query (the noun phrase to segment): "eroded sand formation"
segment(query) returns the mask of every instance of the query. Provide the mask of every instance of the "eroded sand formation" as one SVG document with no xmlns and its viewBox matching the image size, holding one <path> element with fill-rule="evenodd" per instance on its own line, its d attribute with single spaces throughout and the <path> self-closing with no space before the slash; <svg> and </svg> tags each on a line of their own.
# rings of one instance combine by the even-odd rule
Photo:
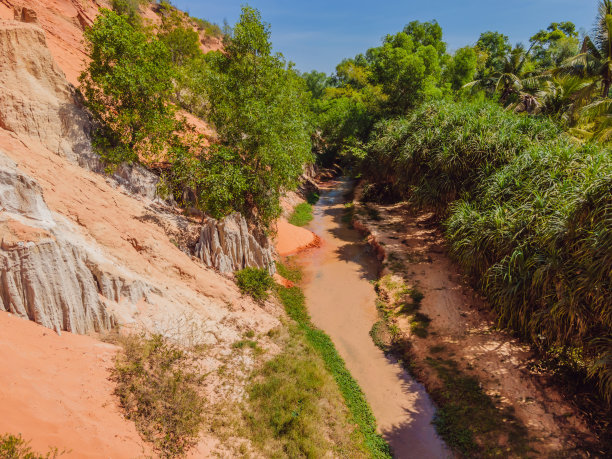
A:
<svg viewBox="0 0 612 459">
<path fill-rule="evenodd" d="M 247 357 L 231 362 L 232 346 L 247 330 L 262 334 L 277 326 L 280 310 L 272 303 L 261 305 L 241 295 L 231 279 L 204 265 L 191 251 L 200 235 L 200 224 L 185 217 L 170 204 L 156 198 L 156 176 L 138 167 L 120 168 L 113 177 L 98 173 L 102 167 L 91 147 L 87 113 L 79 106 L 71 83 L 82 68 L 82 26 L 92 22 L 98 5 L 92 1 L 87 10 L 78 9 L 72 1 L 28 2 L 29 11 L 18 10 L 16 16 L 29 22 L 13 21 L 13 1 L 1 0 L 0 9 L 0 53 L 0 308 L 1 312 L 2 357 L 0 402 L 3 433 L 20 433 L 42 451 L 49 445 L 71 450 L 75 457 L 95 457 L 105 451 L 113 457 L 131 457 L 144 450 L 132 424 L 127 423 L 119 414 L 107 375 L 116 349 L 92 338 L 78 337 L 70 333 L 102 332 L 114 326 L 163 334 L 175 340 L 210 346 L 204 369 L 213 370 L 222 364 L 234 366 L 245 375 L 253 364 Z M 234 267 L 252 263 L 269 264 L 274 250 L 263 240 L 261 254 L 238 221 L 239 236 L 229 233 L 222 235 L 237 244 L 219 247 L 227 265 Z M 242 390 L 238 382 L 211 381 L 206 389 L 212 399 L 239 396 Z M 198 454 L 203 456 L 213 440 L 203 437 Z"/>
</svg>

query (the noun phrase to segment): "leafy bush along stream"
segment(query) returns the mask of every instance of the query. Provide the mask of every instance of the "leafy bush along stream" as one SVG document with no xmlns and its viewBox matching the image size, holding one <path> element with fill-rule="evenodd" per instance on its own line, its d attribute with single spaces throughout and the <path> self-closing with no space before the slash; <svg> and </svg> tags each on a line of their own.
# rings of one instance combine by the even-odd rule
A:
<svg viewBox="0 0 612 459">
<path fill-rule="evenodd" d="M 333 377 L 349 411 L 351 422 L 357 425 L 358 432 L 369 456 L 379 458 L 390 458 L 391 454 L 388 444 L 376 431 L 376 420 L 370 408 L 360 387 L 347 369 L 343 360 L 338 353 L 330 337 L 312 324 L 306 308 L 304 295 L 299 287 L 284 287 L 276 284 L 275 290 L 288 315 L 296 324 L 296 329 L 293 333 L 297 333 L 305 339 L 308 346 L 315 350 L 327 370 Z M 301 277 L 298 269 L 279 264 L 279 271 L 292 280 L 299 281 Z M 255 386 L 252 390 L 251 395 L 260 396 L 273 388 L 267 385 L 265 390 L 259 386 Z M 272 374 L 284 365 L 277 362 L 269 364 L 275 366 L 268 369 Z M 282 385 L 278 385 L 274 390 L 285 391 Z"/>
<path fill-rule="evenodd" d="M 569 139 L 550 121 L 516 115 L 488 102 L 433 102 L 425 104 L 405 118 L 381 122 L 375 129 L 361 165 L 362 174 L 372 182 L 389 184 L 400 195 L 419 205 L 434 207 L 445 219 L 446 236 L 450 244 L 450 253 L 472 277 L 486 295 L 497 315 L 499 325 L 513 330 L 549 355 L 575 356 L 573 364 L 577 379 L 595 381 L 605 399 L 612 399 L 612 152 L 597 144 L 580 145 Z"/>
</svg>

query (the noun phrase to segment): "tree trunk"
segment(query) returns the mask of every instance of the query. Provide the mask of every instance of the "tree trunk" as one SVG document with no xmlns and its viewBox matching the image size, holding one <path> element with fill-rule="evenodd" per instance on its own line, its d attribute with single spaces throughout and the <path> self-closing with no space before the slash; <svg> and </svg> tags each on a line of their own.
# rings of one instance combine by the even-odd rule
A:
<svg viewBox="0 0 612 459">
<path fill-rule="evenodd" d="M 604 80 L 603 84 L 604 84 L 603 92 L 602 93 L 602 97 L 607 98 L 609 97 L 609 92 L 612 81 L 608 80 Z"/>
</svg>

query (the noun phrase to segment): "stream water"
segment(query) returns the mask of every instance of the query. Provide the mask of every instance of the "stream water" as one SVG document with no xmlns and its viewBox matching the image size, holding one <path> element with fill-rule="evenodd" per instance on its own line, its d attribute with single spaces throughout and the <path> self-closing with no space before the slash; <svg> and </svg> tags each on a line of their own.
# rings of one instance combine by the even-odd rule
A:
<svg viewBox="0 0 612 459">
<path fill-rule="evenodd" d="M 314 218 L 309 227 L 322 241 L 321 247 L 301 254 L 298 259 L 304 270 L 304 281 L 303 285 L 307 306 L 314 324 L 326 332 L 331 338 L 350 371 L 362 388 L 377 420 L 380 432 L 388 442 L 397 458 L 446 458 L 452 456 L 436 433 L 431 423 L 435 410 L 429 397 L 422 386 L 413 380 L 394 359 L 385 355 L 373 342 L 369 334 L 371 328 L 378 318 L 375 302 L 377 296 L 370 281 L 377 279 L 378 262 L 357 231 L 349 228 L 342 220 L 344 213 L 344 196 L 351 188 L 351 182 L 342 179 L 335 187 L 323 191 L 313 211 Z"/>
</svg>

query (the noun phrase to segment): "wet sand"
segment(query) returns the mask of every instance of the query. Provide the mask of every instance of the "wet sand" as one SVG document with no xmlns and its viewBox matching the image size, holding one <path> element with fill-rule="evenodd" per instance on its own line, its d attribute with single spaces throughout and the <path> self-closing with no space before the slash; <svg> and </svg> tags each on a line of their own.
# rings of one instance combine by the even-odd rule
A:
<svg viewBox="0 0 612 459">
<path fill-rule="evenodd" d="M 348 228 L 348 224 L 341 222 L 344 213 L 343 196 L 352 187 L 348 181 L 339 181 L 334 187 L 324 190 L 319 201 L 314 208 L 314 218 L 308 228 L 321 238 L 321 247 L 301 254 L 298 258 L 304 270 L 305 278 L 303 286 L 308 308 L 314 324 L 330 335 L 350 371 L 362 388 L 378 422 L 379 430 L 392 447 L 395 456 L 399 458 L 444 458 L 452 456 L 438 437 L 431 422 L 435 410 L 428 396 L 421 385 L 417 383 L 393 360 L 376 347 L 369 335 L 370 328 L 379 319 L 375 305 L 376 294 L 370 281 L 375 280 L 378 268 L 378 262 L 357 231 Z"/>
</svg>

